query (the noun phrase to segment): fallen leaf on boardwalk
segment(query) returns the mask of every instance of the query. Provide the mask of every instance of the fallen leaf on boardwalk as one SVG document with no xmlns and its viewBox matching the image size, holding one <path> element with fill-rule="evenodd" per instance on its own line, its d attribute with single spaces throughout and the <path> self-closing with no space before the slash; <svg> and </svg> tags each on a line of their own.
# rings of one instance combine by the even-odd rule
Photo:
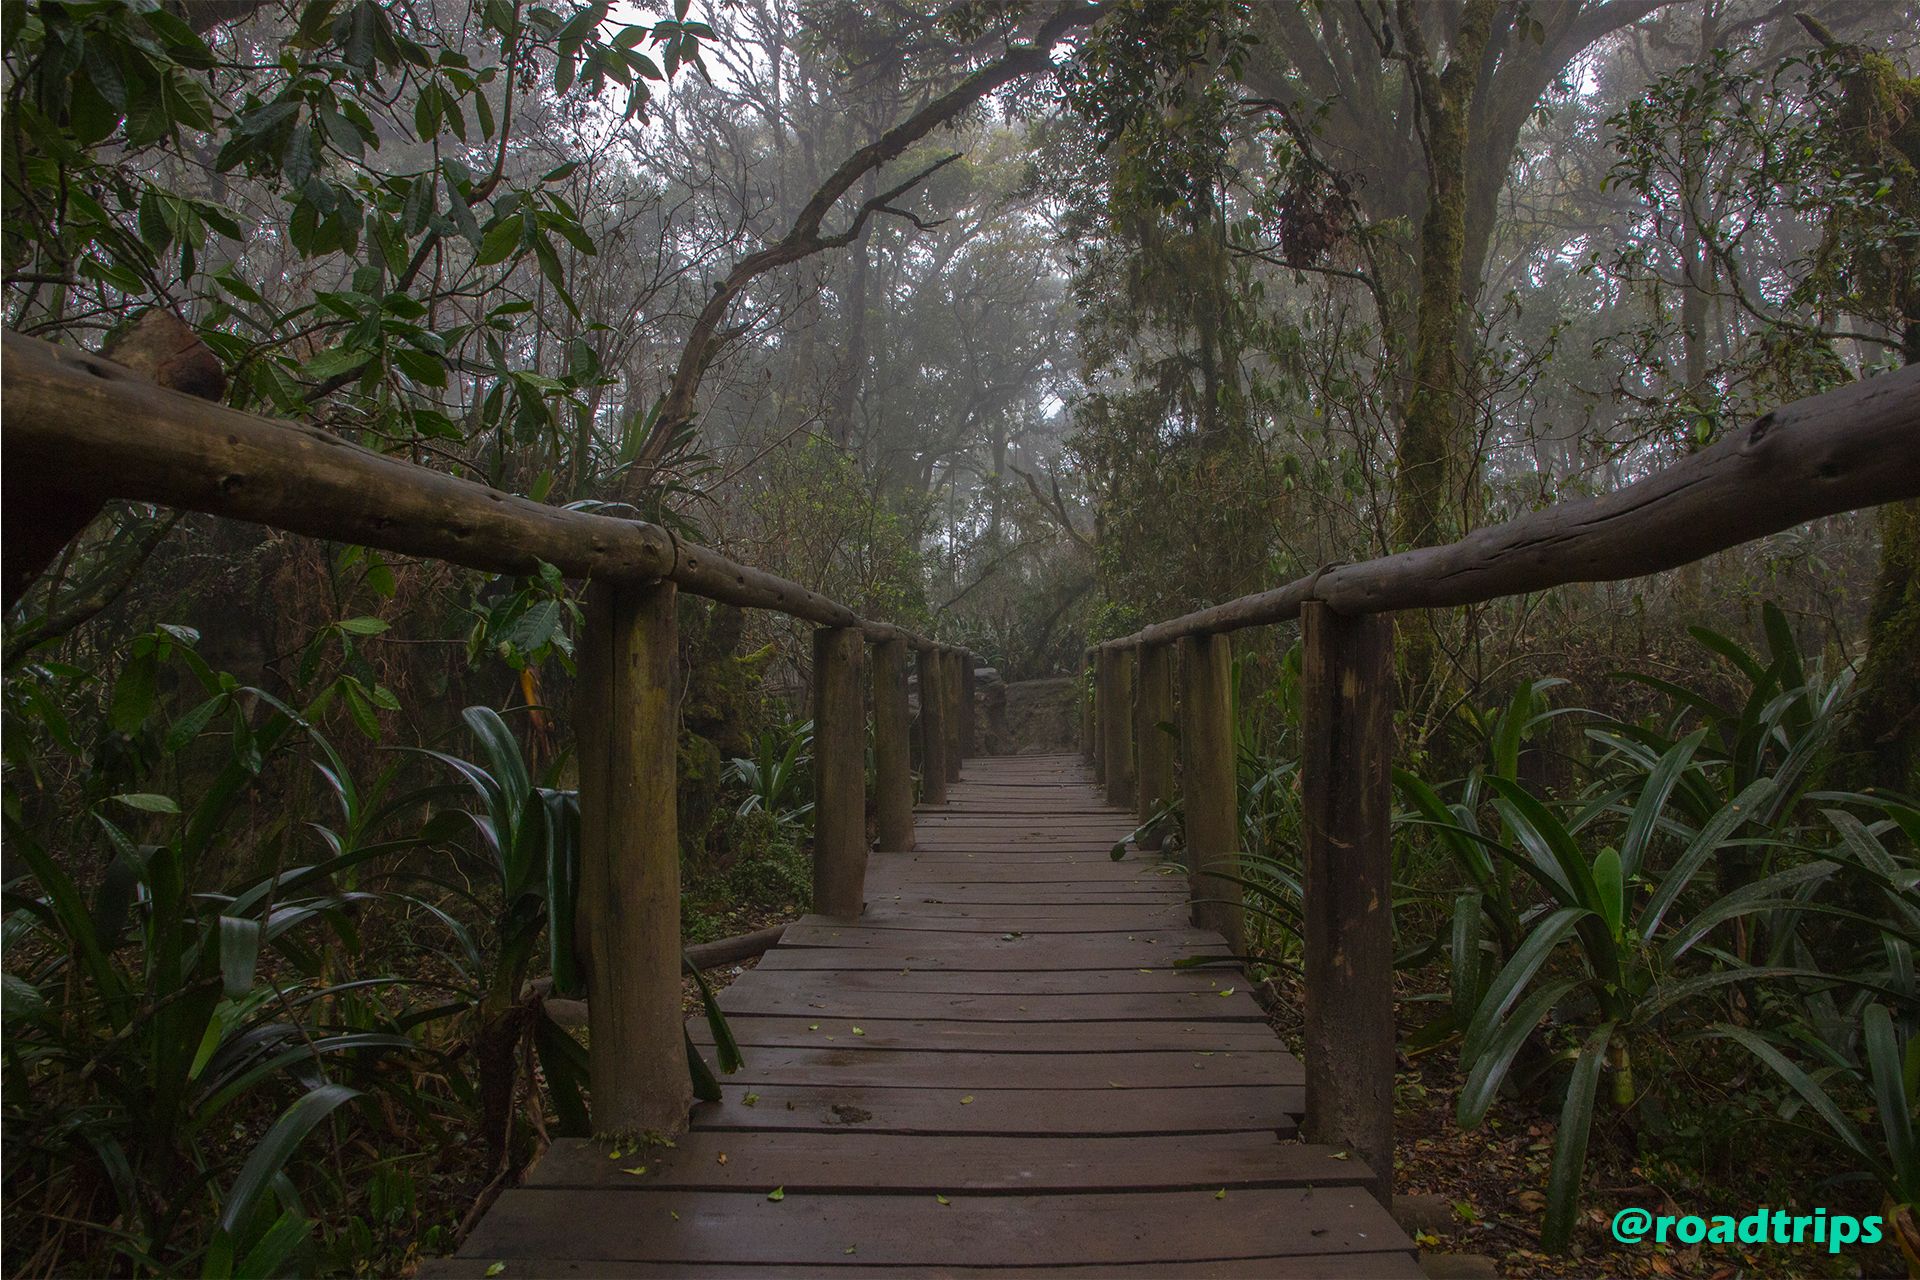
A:
<svg viewBox="0 0 1920 1280">
<path fill-rule="evenodd" d="M 965 1095 L 960 1100 L 960 1105 L 967 1105 L 972 1104 L 975 1100 L 974 1095 Z"/>
<path fill-rule="evenodd" d="M 1335 1159 L 1344 1160 L 1350 1159 L 1350 1153 L 1345 1151 L 1332 1152 L 1331 1158 Z"/>
<path fill-rule="evenodd" d="M 784 1200 L 785 1196 L 784 1186 L 781 1186 L 768 1193 L 767 1200 L 777 1202 Z"/>
<path fill-rule="evenodd" d="M 949 1206 L 951 1202 L 946 1195 L 936 1194 L 936 1200 L 940 1205 Z"/>
<path fill-rule="evenodd" d="M 1228 987 L 1216 993 L 1222 997 L 1227 997 L 1235 993 L 1236 988 L 1232 987 Z"/>
<path fill-rule="evenodd" d="M 1224 1188 L 1222 1188 L 1215 1193 L 1215 1200 L 1224 1200 L 1226 1197 L 1226 1192 Z"/>
<path fill-rule="evenodd" d="M 809 1025 L 808 1029 L 811 1031 L 815 1031 L 819 1030 L 819 1024 L 815 1023 Z"/>
<path fill-rule="evenodd" d="M 716 1163 L 720 1165 L 724 1165 L 728 1163 L 728 1157 L 726 1153 L 722 1152 L 717 1154 Z"/>
<path fill-rule="evenodd" d="M 843 1251 L 844 1254 L 849 1255 L 853 1255 L 856 1251 L 856 1247 L 852 1245 L 848 1245 Z"/>
<path fill-rule="evenodd" d="M 642 1165 L 623 1169 L 622 1172 L 630 1175 L 639 1176 L 644 1175 L 647 1171 L 647 1166 Z"/>
<path fill-rule="evenodd" d="M 680 1215 L 678 1215 L 677 1211 L 669 1210 L 670 1216 L 676 1222 L 680 1220 Z"/>
<path fill-rule="evenodd" d="M 756 1105 L 759 1098 L 759 1094 L 753 1092 L 749 1092 L 743 1098 L 743 1104 L 750 1107 Z"/>
<path fill-rule="evenodd" d="M 488 1278 L 498 1276 L 505 1271 L 505 1262 L 494 1262 L 486 1269 L 485 1274 Z"/>
<path fill-rule="evenodd" d="M 857 1026 L 851 1027 L 851 1035 L 864 1037 L 866 1034 L 863 1029 Z"/>
</svg>

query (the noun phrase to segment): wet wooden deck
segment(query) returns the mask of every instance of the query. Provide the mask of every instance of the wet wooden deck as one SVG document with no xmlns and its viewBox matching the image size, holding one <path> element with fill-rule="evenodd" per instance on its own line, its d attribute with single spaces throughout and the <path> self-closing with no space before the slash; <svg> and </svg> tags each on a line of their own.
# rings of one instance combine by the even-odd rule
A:
<svg viewBox="0 0 1920 1280">
<path fill-rule="evenodd" d="M 972 758 L 945 807 L 917 812 L 918 849 L 873 855 L 859 923 L 808 916 L 722 997 L 748 1065 L 723 1081 L 724 1101 L 699 1107 L 678 1146 L 610 1157 L 605 1143 L 562 1140 L 483 1219 L 456 1258 L 428 1265 L 425 1275 L 518 1276 L 809 1276 L 858 1268 L 884 1276 L 1055 1275 L 1419 1277 L 1411 1241 L 1362 1189 L 1359 1162 L 1294 1139 L 1303 1101 L 1301 1068 L 1270 1031 L 1237 968 L 1173 969 L 1174 960 L 1221 949 L 1219 937 L 1187 926 L 1185 880 L 1139 852 L 1116 864 L 1107 853 L 1133 820 L 1106 805 L 1076 756 Z"/>
</svg>

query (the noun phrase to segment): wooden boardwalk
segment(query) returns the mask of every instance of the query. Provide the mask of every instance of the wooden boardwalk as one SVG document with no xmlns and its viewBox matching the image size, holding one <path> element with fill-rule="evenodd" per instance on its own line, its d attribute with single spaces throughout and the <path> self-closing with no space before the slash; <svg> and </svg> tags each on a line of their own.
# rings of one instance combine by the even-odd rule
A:
<svg viewBox="0 0 1920 1280">
<path fill-rule="evenodd" d="M 1076 756 L 971 758 L 943 808 L 919 810 L 915 852 L 873 854 L 859 923 L 807 916 L 721 999 L 747 1060 L 674 1148 L 610 1155 L 606 1143 L 562 1140 L 483 1219 L 456 1258 L 427 1265 L 434 1276 L 577 1276 L 809 1276 L 858 1268 L 883 1276 L 1074 1275 L 1419 1277 L 1410 1240 L 1357 1184 L 1367 1175 L 1355 1159 L 1293 1138 L 1302 1107 L 1302 1068 L 1270 1032 L 1237 967 L 1173 969 L 1175 959 L 1222 949 L 1219 936 L 1187 927 L 1185 877 L 1169 875 L 1152 855 L 1108 856 L 1133 819 L 1106 805 Z"/>
</svg>

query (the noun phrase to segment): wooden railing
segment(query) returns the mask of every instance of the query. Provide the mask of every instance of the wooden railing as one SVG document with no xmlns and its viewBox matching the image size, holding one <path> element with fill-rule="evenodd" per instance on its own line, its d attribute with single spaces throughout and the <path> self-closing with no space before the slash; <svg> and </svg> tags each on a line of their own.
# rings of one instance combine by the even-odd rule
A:
<svg viewBox="0 0 1920 1280">
<path fill-rule="evenodd" d="M 1161 622 L 1088 650 L 1093 694 L 1083 720 L 1083 749 L 1112 803 L 1135 807 L 1143 824 L 1177 791 L 1163 723 L 1174 720 L 1171 669 L 1177 648 L 1179 780 L 1195 924 L 1218 929 L 1238 951 L 1244 935 L 1237 863 L 1241 844 L 1230 697 L 1230 631 L 1299 618 L 1304 632 L 1302 756 L 1306 1137 L 1352 1150 L 1373 1170 L 1375 1195 L 1390 1204 L 1393 1163 L 1394 1030 L 1390 852 L 1394 611 L 1459 605 L 1566 584 L 1624 579 L 1668 569 L 1815 518 L 1920 495 L 1920 367 L 1911 367 L 1782 407 L 1676 465 L 1603 496 L 1559 504 L 1445 545 L 1324 569 L 1285 585 Z"/>
<path fill-rule="evenodd" d="M 683 1039 L 679 844 L 677 828 L 676 592 L 776 611 L 814 624 L 815 811 L 814 906 L 822 914 L 851 918 L 861 914 L 868 849 L 865 831 L 866 648 L 870 644 L 878 847 L 897 851 L 913 847 L 913 789 L 907 675 L 909 653 L 918 661 L 923 799 L 938 805 L 973 743 L 973 664 L 964 650 L 876 621 L 784 578 L 727 560 L 657 525 L 547 506 L 364 449 L 324 430 L 251 415 L 169 391 L 104 358 L 6 332 L 0 367 L 5 417 L 0 462 L 5 484 L 5 582 L 9 605 L 106 500 L 151 502 L 491 572 L 528 574 L 545 562 L 589 583 L 574 698 L 583 832 L 578 944 L 587 971 L 593 1120 L 597 1131 L 677 1133 L 687 1128 L 691 1089 Z"/>
</svg>

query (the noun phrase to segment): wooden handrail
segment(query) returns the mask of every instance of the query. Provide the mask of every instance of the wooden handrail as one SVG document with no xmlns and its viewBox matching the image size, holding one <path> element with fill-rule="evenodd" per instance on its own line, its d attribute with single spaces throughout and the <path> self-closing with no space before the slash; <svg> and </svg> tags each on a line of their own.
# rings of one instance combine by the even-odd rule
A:
<svg viewBox="0 0 1920 1280">
<path fill-rule="evenodd" d="M 787 579 L 692 545 L 659 525 L 549 506 L 365 449 L 325 430 L 245 413 L 167 390 L 109 359 L 8 332 L 0 340 L 6 526 L 4 576 L 8 605 L 109 498 L 151 502 L 497 573 L 528 574 L 549 563 L 569 577 L 589 579 L 574 708 L 581 807 L 581 897 L 576 944 L 587 973 L 593 1120 L 600 1132 L 672 1134 L 686 1129 L 691 1094 L 681 1032 L 680 859 L 677 822 L 677 590 L 814 623 L 816 743 L 814 885 L 817 911 L 853 919 L 862 913 L 866 861 L 864 649 L 881 649 L 884 677 L 873 690 L 875 718 L 884 724 L 875 757 L 887 844 L 912 847 L 905 648 L 918 650 L 923 679 L 922 724 L 927 801 L 939 804 L 970 746 L 972 657 L 966 650 L 875 620 Z"/>
<path fill-rule="evenodd" d="M 1229 631 L 1303 617 L 1301 821 L 1306 1135 L 1353 1150 L 1375 1173 L 1374 1194 L 1390 1204 L 1393 1166 L 1394 1023 L 1391 910 L 1392 627 L 1392 611 L 1460 605 L 1577 582 L 1618 580 L 1666 570 L 1821 516 L 1920 496 L 1920 367 L 1908 367 L 1776 409 L 1719 443 L 1616 492 L 1546 508 L 1444 545 L 1326 569 L 1276 588 L 1157 623 L 1087 651 L 1096 682 L 1093 715 L 1082 723 L 1097 772 L 1120 803 L 1136 752 L 1143 770 L 1139 812 L 1147 813 L 1148 768 L 1159 774 L 1158 745 L 1130 726 L 1162 715 L 1157 693 L 1128 708 L 1131 669 L 1159 670 L 1175 640 L 1182 660 L 1181 781 L 1195 924 L 1219 930 L 1237 949 L 1242 913 L 1236 883 L 1207 873 L 1231 874 L 1241 846 L 1228 700 Z"/>
<path fill-rule="evenodd" d="M 1149 626 L 1102 647 L 1124 648 L 1287 621 L 1298 616 L 1303 602 L 1316 599 L 1347 615 L 1462 605 L 1579 582 L 1612 581 L 1660 572 L 1823 516 L 1920 496 L 1920 366 L 1910 366 L 1783 406 L 1700 452 L 1633 484 L 1600 496 L 1558 504 L 1467 535 L 1454 543 L 1328 568 L 1283 585 Z"/>
<path fill-rule="evenodd" d="M 848 607 L 773 573 L 732 561 L 654 524 L 550 506 L 366 449 L 323 429 L 250 414 L 167 390 L 105 357 L 7 331 L 0 340 L 0 376 L 7 413 L 0 444 L 10 476 L 45 478 L 62 491 L 163 505 L 254 522 L 297 533 L 446 561 L 485 572 L 529 574 L 548 562 L 570 577 L 634 583 L 667 580 L 693 594 L 743 607 L 764 608 L 826 627 L 858 627 L 872 642 L 900 638 L 916 649 L 958 652 L 956 648 L 891 624 L 865 620 Z"/>
</svg>

